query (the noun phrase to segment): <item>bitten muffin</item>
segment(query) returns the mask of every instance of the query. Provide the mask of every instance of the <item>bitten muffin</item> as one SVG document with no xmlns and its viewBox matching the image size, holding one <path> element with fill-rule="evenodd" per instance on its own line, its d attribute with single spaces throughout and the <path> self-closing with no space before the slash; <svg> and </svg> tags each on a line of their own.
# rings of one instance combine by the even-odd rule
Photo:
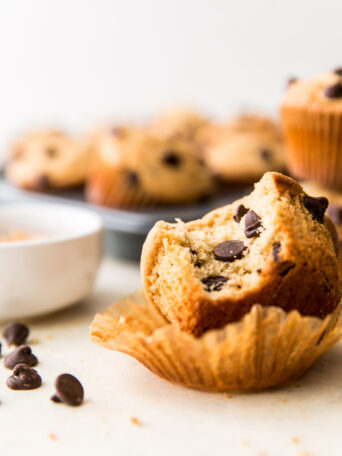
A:
<svg viewBox="0 0 342 456">
<path fill-rule="evenodd" d="M 77 140 L 72 138 L 61 132 L 50 130 L 47 130 L 29 134 L 16 141 L 11 148 L 10 153 L 5 169 L 6 177 L 15 185 L 24 189 L 36 190 L 40 191 L 66 188 L 83 184 L 88 174 L 89 169 L 92 156 L 90 148 L 85 140 Z"/>
<path fill-rule="evenodd" d="M 152 134 L 163 138 L 196 140 L 197 135 L 200 133 L 201 129 L 208 125 L 208 120 L 200 114 L 192 110 L 177 108 L 179 109 L 171 109 L 162 113 L 152 121 L 148 128 Z"/>
<path fill-rule="evenodd" d="M 288 164 L 291 174 L 298 178 L 312 180 L 334 188 L 342 188 L 342 69 L 338 68 L 333 72 L 307 80 L 295 80 L 288 87 L 281 108 L 281 115 L 285 138 L 287 144 Z"/>
<path fill-rule="evenodd" d="M 205 198 L 213 192 L 215 188 L 214 178 L 204 165 L 193 145 L 185 140 L 166 139 L 158 137 L 137 129 L 114 129 L 103 133 L 98 139 L 96 155 L 93 168 L 89 177 L 86 194 L 89 201 L 96 204 L 121 208 L 136 208 L 156 205 L 186 203 L 195 202 Z"/>
<path fill-rule="evenodd" d="M 269 119 L 263 117 L 248 115 L 243 115 L 227 126 L 222 128 L 216 132 L 216 135 L 212 137 L 205 151 L 205 160 L 208 167 L 225 181 L 229 183 L 241 182 L 252 183 L 260 179 L 263 174 L 268 171 L 283 171 L 285 167 L 284 147 L 282 138 L 278 125 Z"/>
<path fill-rule="evenodd" d="M 337 259 L 328 220 L 324 215 L 328 202 L 326 198 L 314 198 L 305 194 L 301 186 L 293 180 L 281 174 L 269 172 L 265 174 L 250 195 L 232 204 L 216 210 L 198 220 L 187 223 L 179 221 L 175 224 L 159 221 L 150 232 L 144 245 L 141 260 L 142 281 L 146 297 L 170 322 L 178 324 L 181 329 L 198 336 L 208 329 L 222 327 L 227 323 L 239 320 L 256 303 L 266 306 L 278 306 L 287 311 L 296 309 L 303 315 L 323 317 L 335 310 L 341 296 Z"/>
</svg>

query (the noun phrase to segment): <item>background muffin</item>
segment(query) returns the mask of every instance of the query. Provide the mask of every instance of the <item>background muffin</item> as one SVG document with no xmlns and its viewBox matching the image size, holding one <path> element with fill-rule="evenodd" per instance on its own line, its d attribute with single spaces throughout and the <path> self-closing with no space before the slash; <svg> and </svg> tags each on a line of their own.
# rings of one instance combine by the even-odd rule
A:
<svg viewBox="0 0 342 456">
<path fill-rule="evenodd" d="M 50 130 L 41 130 L 43 131 L 28 134 L 15 142 L 12 146 L 5 170 L 6 176 L 13 184 L 25 189 L 37 190 L 60 189 L 79 185 L 83 184 L 88 174 L 89 169 L 92 156 L 91 151 L 87 143 L 82 140 L 78 141 L 61 132 Z"/>
<path fill-rule="evenodd" d="M 87 187 L 87 197 L 90 202 L 115 207 L 142 207 L 152 205 L 186 203 L 195 202 L 212 194 L 215 189 L 214 179 L 198 155 L 196 148 L 189 141 L 182 139 L 169 139 L 158 137 L 137 129 L 114 129 L 103 133 L 98 139 L 94 164 Z"/>
<path fill-rule="evenodd" d="M 324 74 L 309 80 L 296 80 L 290 84 L 284 98 L 281 109 L 282 121 L 287 145 L 289 170 L 296 178 L 313 180 L 333 188 L 342 188 L 342 98 L 341 69 L 337 69 L 335 72 Z"/>
<path fill-rule="evenodd" d="M 209 168 L 227 182 L 241 182 L 252 183 L 258 180 L 266 171 L 283 171 L 285 167 L 284 148 L 281 134 L 278 125 L 271 120 L 263 117 L 248 115 L 243 115 L 238 118 L 227 126 L 216 129 L 209 139 L 205 148 L 205 160 Z"/>
</svg>

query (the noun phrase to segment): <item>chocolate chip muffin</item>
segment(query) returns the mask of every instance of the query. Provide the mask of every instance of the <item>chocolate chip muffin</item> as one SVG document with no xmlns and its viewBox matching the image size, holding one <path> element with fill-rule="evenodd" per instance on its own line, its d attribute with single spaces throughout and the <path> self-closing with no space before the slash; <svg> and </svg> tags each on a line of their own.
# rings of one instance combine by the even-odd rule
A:
<svg viewBox="0 0 342 456">
<path fill-rule="evenodd" d="M 89 169 L 92 156 L 90 148 L 85 140 L 76 140 L 61 132 L 50 130 L 46 130 L 38 132 L 31 133 L 16 141 L 11 148 L 10 154 L 5 169 L 6 177 L 16 186 L 26 189 L 41 191 L 66 188 L 83 184 L 88 174 Z"/>
<path fill-rule="evenodd" d="M 305 80 L 298 79 L 289 85 L 284 97 L 281 108 L 282 120 L 285 138 L 287 145 L 288 164 L 290 172 L 297 178 L 311 180 L 338 190 L 342 188 L 342 157 L 341 153 L 342 145 L 342 69 L 338 67 L 335 71 Z"/>
<path fill-rule="evenodd" d="M 269 172 L 265 174 L 250 195 L 232 204 L 216 210 L 198 220 L 187 223 L 179 221 L 175 224 L 159 221 L 150 232 L 143 248 L 141 267 L 144 291 L 147 298 L 170 322 L 178 324 L 181 329 L 198 336 L 208 329 L 222 327 L 227 323 L 239 320 L 256 303 L 266 306 L 278 306 L 287 311 L 295 309 L 303 315 L 323 317 L 334 311 L 341 297 L 337 259 L 325 211 L 329 203 L 325 197 L 314 198 L 306 194 L 298 183 L 282 174 Z"/>
<path fill-rule="evenodd" d="M 95 162 L 88 181 L 86 194 L 89 201 L 96 204 L 121 208 L 135 208 L 167 204 L 178 204 L 196 202 L 211 195 L 215 189 L 215 180 L 197 153 L 196 147 L 186 140 L 180 139 L 167 139 L 154 136 L 144 131 L 132 128 L 107 130 L 98 138 Z"/>
<path fill-rule="evenodd" d="M 205 160 L 209 168 L 218 175 L 225 181 L 229 183 L 255 183 L 266 171 L 281 171 L 285 169 L 284 147 L 282 138 L 278 125 L 269 119 L 263 117 L 248 115 L 243 115 L 228 125 L 217 130 L 216 135 L 212 137 L 205 151 Z"/>
</svg>

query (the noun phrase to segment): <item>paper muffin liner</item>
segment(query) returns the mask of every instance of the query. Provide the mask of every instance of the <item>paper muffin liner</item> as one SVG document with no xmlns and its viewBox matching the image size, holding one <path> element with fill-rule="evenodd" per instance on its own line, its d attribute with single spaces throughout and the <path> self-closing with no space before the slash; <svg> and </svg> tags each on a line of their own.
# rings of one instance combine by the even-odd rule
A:
<svg viewBox="0 0 342 456">
<path fill-rule="evenodd" d="M 102 314 L 97 314 L 90 328 L 90 334 L 93 342 L 112 350 L 123 352 L 135 358 L 155 374 L 167 380 L 198 389 L 210 391 L 241 391 L 254 390 L 276 386 L 298 378 L 305 373 L 320 355 L 338 341 L 342 334 L 341 304 L 335 312 L 323 320 L 315 317 L 303 317 L 296 311 L 292 311 L 288 314 L 278 307 L 262 307 L 256 303 L 240 322 L 227 324 L 223 329 L 211 330 L 198 338 L 182 331 L 176 326 L 167 322 L 152 305 L 147 303 L 141 291 L 124 298 L 113 305 Z"/>
<path fill-rule="evenodd" d="M 342 116 L 340 113 L 331 111 L 323 111 L 299 107 L 283 106 L 281 111 L 285 138 L 287 144 L 288 166 L 291 173 L 296 177 L 302 179 L 310 179 L 333 188 L 342 188 Z"/>
<path fill-rule="evenodd" d="M 138 186 L 134 186 L 130 187 L 124 184 L 123 176 L 125 172 L 120 167 L 105 163 L 98 156 L 95 164 L 94 164 L 87 182 L 86 191 L 86 199 L 91 203 L 103 206 L 120 208 L 124 209 L 127 208 L 152 207 L 161 203 L 140 190 Z"/>
</svg>

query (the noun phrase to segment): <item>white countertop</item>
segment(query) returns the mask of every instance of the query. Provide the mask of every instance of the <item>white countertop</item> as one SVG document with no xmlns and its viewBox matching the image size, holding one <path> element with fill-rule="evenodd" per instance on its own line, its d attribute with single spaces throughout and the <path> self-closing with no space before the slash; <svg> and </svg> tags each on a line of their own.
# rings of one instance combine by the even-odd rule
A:
<svg viewBox="0 0 342 456">
<path fill-rule="evenodd" d="M 205 456 L 213 454 L 235 456 L 341 456 L 342 450 L 341 416 L 342 412 L 342 343 L 338 344 L 322 357 L 304 378 L 287 388 L 255 394 L 227 395 L 200 392 L 169 383 L 155 376 L 135 360 L 123 354 L 106 350 L 92 344 L 88 336 L 88 327 L 95 313 L 103 310 L 120 297 L 140 287 L 138 265 L 108 258 L 103 263 L 94 292 L 85 302 L 56 314 L 30 321 L 32 348 L 40 362 L 37 368 L 43 379 L 43 387 L 32 391 L 11 391 L 4 385 L 10 371 L 0 368 L 0 433 L 1 455 L 76 454 L 145 455 L 151 456 L 172 455 L 188 455 Z M 55 377 L 62 372 L 72 373 L 80 379 L 85 389 L 85 403 L 78 409 L 50 402 Z M 141 427 L 131 423 L 132 416 L 141 421 Z M 3 353 L 9 350 L 3 343 Z"/>
</svg>

